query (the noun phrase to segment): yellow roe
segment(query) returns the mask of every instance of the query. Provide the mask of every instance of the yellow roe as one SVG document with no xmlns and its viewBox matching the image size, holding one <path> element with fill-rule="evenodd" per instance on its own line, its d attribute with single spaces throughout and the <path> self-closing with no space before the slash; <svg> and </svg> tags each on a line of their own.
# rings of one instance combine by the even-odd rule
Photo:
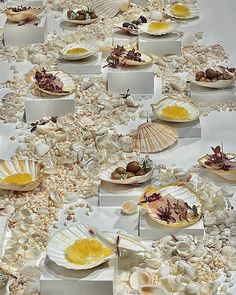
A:
<svg viewBox="0 0 236 295">
<path fill-rule="evenodd" d="M 27 173 L 21 173 L 23 174 L 18 173 L 20 174 L 15 174 L 5 177 L 1 182 L 5 184 L 19 184 L 21 185 L 26 184 L 32 181 L 33 180 L 31 175 Z"/>
<path fill-rule="evenodd" d="M 155 21 L 151 22 L 148 26 L 148 30 L 153 32 L 158 31 L 165 30 L 169 28 L 170 26 L 170 24 L 166 22 L 162 22 Z"/>
<path fill-rule="evenodd" d="M 184 5 L 179 4 L 175 4 L 173 5 L 172 5 L 171 9 L 171 13 L 176 16 L 183 17 L 188 17 L 186 16 L 190 15 L 190 11 L 189 8 Z"/>
<path fill-rule="evenodd" d="M 106 248 L 98 241 L 94 239 L 80 239 L 82 240 L 77 240 L 71 245 L 66 248 L 65 252 L 65 256 L 68 261 L 76 264 L 80 264 L 82 265 L 86 264 L 95 263 L 101 259 L 111 255 L 111 250 L 107 248 Z"/>
<path fill-rule="evenodd" d="M 178 105 L 174 105 L 172 106 L 168 106 L 163 108 L 162 111 L 162 115 L 169 118 L 174 119 L 187 119 L 189 115 L 189 114 L 188 110 L 183 107 L 177 106 Z"/>
<path fill-rule="evenodd" d="M 66 54 L 82 54 L 88 52 L 87 49 L 83 48 L 70 48 L 72 49 L 68 49 L 66 52 Z"/>
</svg>

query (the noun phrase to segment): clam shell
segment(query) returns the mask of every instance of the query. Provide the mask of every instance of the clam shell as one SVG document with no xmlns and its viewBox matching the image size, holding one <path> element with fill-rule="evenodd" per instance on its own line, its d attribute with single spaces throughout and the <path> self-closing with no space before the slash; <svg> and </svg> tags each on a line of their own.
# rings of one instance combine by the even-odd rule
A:
<svg viewBox="0 0 236 295">
<path fill-rule="evenodd" d="M 98 43 L 97 43 L 94 41 L 83 41 L 79 43 L 73 43 L 68 45 L 62 50 L 60 54 L 62 59 L 69 60 L 78 60 L 86 58 L 93 55 L 97 52 L 98 52 L 100 48 L 99 47 Z M 85 53 L 77 54 L 68 54 L 65 52 L 69 49 L 73 49 L 71 48 L 83 48 L 87 50 Z"/>
<path fill-rule="evenodd" d="M 228 180 L 232 181 L 236 181 L 236 169 L 234 170 L 229 171 L 219 170 L 214 169 L 204 163 L 207 161 L 208 157 L 208 155 L 206 155 L 198 159 L 198 163 L 202 166 L 206 168 L 210 171 Z M 226 155 L 231 158 L 232 158 L 236 157 L 236 154 L 227 153 Z"/>
<path fill-rule="evenodd" d="M 127 201 L 123 202 L 122 206 L 121 207 L 121 212 L 127 215 L 130 215 L 136 213 L 138 209 L 138 208 L 137 204 L 134 201 L 130 200 L 131 201 Z"/>
<path fill-rule="evenodd" d="M 190 122 L 194 121 L 198 119 L 200 115 L 200 109 L 196 106 L 195 105 L 184 100 L 178 99 L 168 98 L 164 98 L 166 99 L 161 100 L 156 104 L 152 104 L 153 113 L 154 113 L 156 117 L 164 121 L 175 122 Z M 162 113 L 163 108 L 167 107 L 168 106 L 177 106 L 185 108 L 188 112 L 189 113 L 188 118 L 184 119 L 173 119 L 169 117 L 164 116 Z"/>
<path fill-rule="evenodd" d="M 64 13 L 63 11 L 62 17 L 62 21 L 64 21 L 71 24 L 78 25 L 88 25 L 94 23 L 98 21 L 99 17 L 93 19 L 79 20 L 72 20 L 68 19 L 67 15 L 67 11 L 65 11 Z M 75 12 L 78 10 L 74 10 Z"/>
<path fill-rule="evenodd" d="M 41 163 L 36 162 L 32 160 L 21 160 L 15 159 L 15 160 L 3 162 L 0 163 L 0 189 L 10 190 L 17 191 L 29 191 L 33 190 L 37 187 L 38 187 L 41 182 L 43 179 L 44 175 L 42 170 L 43 166 Z M 25 184 L 15 184 L 13 183 L 5 184 L 1 182 L 5 177 L 15 174 L 19 174 L 17 173 L 28 173 L 33 176 L 32 177 L 33 181 Z"/>
<path fill-rule="evenodd" d="M 46 72 L 57 76 L 63 83 L 63 92 L 61 93 L 56 93 L 45 90 L 37 86 L 34 76 L 32 76 L 32 80 L 36 89 L 37 89 L 40 91 L 49 95 L 56 96 L 63 96 L 68 95 L 74 92 L 76 88 L 76 85 L 74 79 L 68 74 L 60 70 L 50 70 Z"/>
<path fill-rule="evenodd" d="M 162 287 L 158 285 L 149 285 L 145 286 L 142 286 L 139 291 L 140 294 L 143 295 L 169 295 L 169 292 L 165 289 Z"/>
<path fill-rule="evenodd" d="M 111 18 L 118 14 L 120 12 L 124 12 L 128 10 L 130 4 L 130 0 L 106 0 L 108 1 L 100 0 L 91 0 L 90 2 L 90 6 L 92 10 L 94 10 L 97 15 L 102 16 L 106 18 Z"/>
<path fill-rule="evenodd" d="M 167 5 L 164 9 L 164 13 L 169 16 L 173 18 L 182 20 L 186 20 L 198 17 L 200 13 L 200 11 L 199 6 L 195 4 L 190 4 L 188 5 L 182 4 L 188 7 L 190 11 L 190 15 L 188 16 L 183 17 L 179 16 L 176 16 L 172 14 L 171 9 L 171 5 Z M 179 4 L 181 4 L 180 2 Z"/>
<path fill-rule="evenodd" d="M 39 156 L 40 157 L 41 157 L 48 153 L 50 149 L 50 148 L 47 144 L 43 143 L 40 143 L 36 145 L 35 148 L 35 154 Z"/>
<path fill-rule="evenodd" d="M 131 274 L 129 279 L 129 283 L 132 289 L 137 290 L 139 290 L 141 286 L 146 285 L 150 285 L 152 283 L 152 279 L 150 274 L 144 271 L 140 270 L 139 270 L 132 273 Z"/>
<path fill-rule="evenodd" d="M 28 9 L 24 11 L 17 12 L 13 12 L 11 8 L 9 7 L 5 9 L 5 12 L 7 19 L 15 23 L 16 23 L 27 20 L 27 21 L 34 20 L 37 16 L 38 15 L 42 12 L 42 7 L 31 7 Z"/>
<path fill-rule="evenodd" d="M 174 31 L 179 28 L 180 24 L 177 22 L 172 22 L 168 21 L 169 25 L 169 28 L 164 30 L 152 31 L 149 30 L 149 25 L 153 22 L 148 23 L 144 23 L 139 26 L 139 30 L 147 34 L 157 36 L 165 35 L 170 33 Z"/>
<path fill-rule="evenodd" d="M 133 150 L 137 152 L 150 153 L 158 152 L 163 150 L 169 147 L 174 144 L 177 140 L 178 139 L 178 135 L 177 130 L 171 127 L 164 125 L 156 123 L 147 123 L 140 125 L 137 129 L 133 137 Z"/>
</svg>

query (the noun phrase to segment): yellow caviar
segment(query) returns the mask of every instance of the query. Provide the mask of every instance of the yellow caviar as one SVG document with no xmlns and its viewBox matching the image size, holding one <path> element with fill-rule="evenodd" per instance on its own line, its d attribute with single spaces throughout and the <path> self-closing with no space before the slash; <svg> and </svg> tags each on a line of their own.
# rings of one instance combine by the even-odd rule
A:
<svg viewBox="0 0 236 295">
<path fill-rule="evenodd" d="M 70 262 L 83 265 L 86 264 L 95 263 L 101 259 L 111 255 L 111 250 L 107 248 L 104 247 L 100 242 L 95 239 L 80 239 L 82 240 L 77 240 L 71 245 L 66 248 L 65 253 L 65 258 Z"/>
<path fill-rule="evenodd" d="M 80 47 L 76 48 L 72 48 L 67 50 L 66 53 L 67 54 L 82 54 L 88 52 L 88 50 L 84 48 L 78 48 Z"/>
<path fill-rule="evenodd" d="M 172 106 L 168 106 L 163 108 L 162 111 L 162 115 L 169 118 L 174 119 L 187 119 L 189 115 L 189 114 L 188 110 L 183 107 L 177 106 L 178 105 L 174 105 Z"/>
<path fill-rule="evenodd" d="M 1 183 L 8 184 L 26 184 L 32 181 L 33 180 L 31 175 L 27 173 L 21 173 L 23 174 L 18 173 L 20 174 L 15 174 L 5 177 L 1 182 Z"/>
<path fill-rule="evenodd" d="M 173 5 L 172 5 L 171 9 L 171 13 L 176 16 L 182 17 L 186 17 L 186 16 L 190 15 L 190 11 L 189 8 L 184 5 L 179 4 L 175 4 Z"/>
<path fill-rule="evenodd" d="M 170 24 L 166 22 L 162 22 L 154 21 L 155 22 L 151 22 L 148 26 L 148 30 L 153 32 L 157 31 L 164 30 L 168 29 L 170 26 Z"/>
</svg>

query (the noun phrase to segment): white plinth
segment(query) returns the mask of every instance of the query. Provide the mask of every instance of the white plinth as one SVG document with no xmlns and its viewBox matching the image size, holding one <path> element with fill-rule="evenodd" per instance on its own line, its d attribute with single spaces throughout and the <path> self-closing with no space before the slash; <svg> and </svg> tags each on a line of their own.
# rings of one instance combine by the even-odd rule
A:
<svg viewBox="0 0 236 295">
<path fill-rule="evenodd" d="M 38 6 L 44 6 L 46 1 L 44 0 L 11 0 L 7 2 L 7 5 L 10 6 L 19 6 L 17 5 L 29 6 L 33 7 Z"/>
<path fill-rule="evenodd" d="M 4 243 L 6 234 L 7 226 L 8 221 L 6 216 L 0 216 L 0 259 L 1 257 L 4 246 Z"/>
<path fill-rule="evenodd" d="M 47 260 L 40 279 L 40 295 L 73 295 L 77 294 L 86 295 L 109 295 L 113 294 L 113 283 L 116 279 L 116 259 L 113 261 L 109 261 L 110 265 L 107 263 L 100 266 L 91 270 L 82 271 L 78 271 L 70 270 L 58 266 L 51 261 Z"/>
<path fill-rule="evenodd" d="M 107 75 L 107 88 L 109 92 L 113 93 L 122 94 L 126 93 L 129 88 L 131 94 L 154 94 L 154 72 L 153 65 L 148 65 L 146 66 L 130 66 L 123 69 L 119 68 L 115 69 L 108 68 Z"/>
<path fill-rule="evenodd" d="M 139 37 L 139 50 L 141 51 L 150 53 L 159 56 L 161 56 L 173 54 L 181 54 L 181 40 L 179 40 L 180 35 L 176 33 L 172 33 L 162 36 L 152 36 L 148 34 L 141 34 Z"/>
<path fill-rule="evenodd" d="M 45 42 L 47 38 L 47 20 L 46 16 L 45 16 L 40 19 L 30 22 L 20 26 L 16 23 L 11 22 L 7 20 L 5 23 L 3 31 L 4 31 L 4 40 L 5 46 L 12 45 L 25 45 Z M 35 23 L 39 23 L 36 26 Z"/>
<path fill-rule="evenodd" d="M 179 234 L 189 234 L 194 236 L 203 235 L 204 235 L 204 228 L 203 221 L 201 220 L 197 223 L 191 226 L 183 228 L 171 228 L 160 225 L 156 223 L 152 220 L 150 218 L 147 214 L 143 215 L 141 212 L 140 216 L 139 229 L 139 235 L 142 239 L 147 240 L 158 240 L 167 235 L 174 234 L 174 235 Z"/>
<path fill-rule="evenodd" d="M 100 52 L 101 53 L 96 54 L 85 59 L 74 61 L 60 60 L 57 66 L 57 68 L 62 70 L 70 74 L 99 74 L 101 73 L 102 59 L 102 53 Z"/>
<path fill-rule="evenodd" d="M 25 109 L 26 121 L 29 122 L 34 122 L 38 120 L 42 117 L 63 116 L 69 113 L 74 113 L 75 111 L 75 97 L 73 92 L 72 94 L 67 96 L 61 97 L 42 97 L 34 96 L 30 94 L 25 100 Z"/>
<path fill-rule="evenodd" d="M 138 36 L 129 35 L 124 32 L 118 28 L 115 28 L 113 31 L 112 42 L 112 46 L 122 45 L 124 46 L 129 44 L 130 46 L 131 44 L 136 47 L 138 46 Z"/>
</svg>

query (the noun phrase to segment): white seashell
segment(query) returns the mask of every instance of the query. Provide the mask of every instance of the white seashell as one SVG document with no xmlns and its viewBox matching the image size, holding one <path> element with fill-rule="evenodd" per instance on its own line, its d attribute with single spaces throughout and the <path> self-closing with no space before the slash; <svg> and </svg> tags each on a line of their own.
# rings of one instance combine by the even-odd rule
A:
<svg viewBox="0 0 236 295">
<path fill-rule="evenodd" d="M 67 203 L 71 203 L 75 202 L 80 198 L 78 194 L 77 193 L 73 193 L 67 192 L 64 197 L 64 202 Z"/>
<path fill-rule="evenodd" d="M 0 273 L 0 289 L 1 289 L 6 286 L 7 282 L 9 278 L 8 275 L 4 274 L 5 273 Z"/>
<path fill-rule="evenodd" d="M 0 262 L 0 270 L 1 270 L 6 274 L 10 275 L 16 278 L 18 277 L 18 273 L 17 273 L 15 268 L 12 267 L 7 265 L 6 263 Z"/>
<path fill-rule="evenodd" d="M 19 211 L 17 212 L 11 217 L 10 221 L 14 223 L 18 222 L 23 219 L 23 216 L 22 215 Z"/>
<path fill-rule="evenodd" d="M 27 208 L 22 208 L 24 209 L 20 209 L 22 210 L 20 211 L 22 215 L 26 217 L 31 215 L 32 212 L 30 212 L 32 211 Z"/>
<path fill-rule="evenodd" d="M 139 294 L 144 295 L 169 295 L 169 292 L 165 289 L 162 287 L 158 285 L 149 285 L 145 286 L 142 286 L 139 291 Z"/>
<path fill-rule="evenodd" d="M 222 194 L 227 197 L 233 197 L 234 193 L 235 193 L 233 189 L 229 186 L 223 186 L 221 189 Z"/>
<path fill-rule="evenodd" d="M 201 288 L 201 295 L 213 295 L 217 294 L 218 288 L 216 283 L 212 282 L 206 282 L 208 283 L 204 283 Z"/>
<path fill-rule="evenodd" d="M 122 137 L 120 140 L 121 148 L 123 152 L 125 152 L 129 153 L 133 151 L 133 149 L 132 138 L 130 137 Z"/>
<path fill-rule="evenodd" d="M 43 155 L 47 154 L 50 149 L 50 148 L 47 144 L 43 143 L 40 143 L 35 146 L 35 151 L 36 155 L 38 155 L 40 157 L 45 156 Z"/>
<path fill-rule="evenodd" d="M 37 219 L 37 215 L 33 213 L 32 214 L 28 216 L 25 218 L 25 222 L 29 224 L 35 224 Z M 40 224 L 40 221 L 39 222 Z"/>
<path fill-rule="evenodd" d="M 193 256 L 195 248 L 193 244 L 191 244 L 188 242 L 182 241 L 180 241 L 176 243 L 176 250 L 179 256 L 186 258 L 191 258 L 189 257 Z"/>
<path fill-rule="evenodd" d="M 233 247 L 229 246 L 224 246 L 221 251 L 222 254 L 228 257 L 230 257 L 234 255 L 235 251 L 235 249 Z"/>
<path fill-rule="evenodd" d="M 130 0 L 109 0 L 105 1 L 101 0 L 91 0 L 90 3 L 90 5 L 91 9 L 95 11 L 95 12 L 98 16 L 102 16 L 106 18 L 112 18 L 120 12 L 123 12 L 128 10 L 130 4 Z"/>
<path fill-rule="evenodd" d="M 67 140 L 67 135 L 64 131 L 58 130 L 60 131 L 56 131 L 54 134 L 54 137 L 57 143 L 58 142 L 63 142 Z"/>
<path fill-rule="evenodd" d="M 211 226 L 215 224 L 216 222 L 216 217 L 212 216 L 208 216 L 204 218 L 204 225 L 207 226 Z"/>
<path fill-rule="evenodd" d="M 108 133 L 108 129 L 106 128 L 102 128 L 98 130 L 95 132 L 96 137 L 97 136 L 101 136 L 107 133 Z"/>
<path fill-rule="evenodd" d="M 195 41 L 195 40 L 194 36 L 190 33 L 186 32 L 185 31 L 181 39 L 182 45 L 184 47 L 191 45 L 193 45 Z"/>
<path fill-rule="evenodd" d="M 65 121 L 66 122 L 70 124 L 76 123 L 75 122 L 75 116 L 72 114 L 68 114 L 64 117 Z"/>
<path fill-rule="evenodd" d="M 153 12 L 152 10 L 149 16 L 151 20 L 155 20 L 156 21 L 162 19 L 162 13 L 158 10 L 154 10 Z"/>
<path fill-rule="evenodd" d="M 193 64 L 198 64 L 198 59 L 194 56 L 191 54 L 188 53 L 184 55 L 184 57 L 187 61 L 192 63 Z"/>
<path fill-rule="evenodd" d="M 177 269 L 184 274 L 186 274 L 191 280 L 196 281 L 198 278 L 198 272 L 196 268 L 187 264 L 187 263 L 181 260 L 182 261 L 179 261 L 177 265 Z"/>
<path fill-rule="evenodd" d="M 80 151 L 78 150 L 83 150 L 84 148 L 82 144 L 80 143 L 82 142 L 74 142 L 71 146 L 72 150 L 74 150 L 76 152 Z"/>
<path fill-rule="evenodd" d="M 183 92 L 186 90 L 186 86 L 184 85 L 180 82 L 179 83 L 177 82 L 170 82 L 170 86 L 175 90 L 177 90 L 177 91 L 182 93 Z"/>
<path fill-rule="evenodd" d="M 18 22 L 25 21 L 34 20 L 37 16 L 39 14 L 42 12 L 42 7 L 29 7 L 25 10 L 20 11 L 18 12 L 14 12 L 11 7 L 7 7 L 5 10 L 5 12 L 7 19 L 15 23 L 20 23 Z"/>
<path fill-rule="evenodd" d="M 54 202 L 53 203 L 57 204 L 61 204 L 62 202 L 59 194 L 55 190 L 51 190 L 49 194 L 50 199 Z"/>
<path fill-rule="evenodd" d="M 187 5 L 190 11 L 190 14 L 189 15 L 184 17 L 173 15 L 171 11 L 171 6 L 173 5 L 166 5 L 164 9 L 164 13 L 167 15 L 173 17 L 171 18 L 181 19 L 185 20 L 195 18 L 199 16 L 200 12 L 199 6 L 195 3 L 191 4 L 191 3 Z"/>
<path fill-rule="evenodd" d="M 145 262 L 147 265 L 148 266 L 153 269 L 159 269 L 162 264 L 162 260 L 155 258 L 149 258 L 151 259 L 146 259 Z"/>
<path fill-rule="evenodd" d="M 128 215 L 133 214 L 137 212 L 138 208 L 137 204 L 133 201 L 129 200 L 131 201 L 127 201 L 123 202 L 121 208 L 121 212 Z"/>
<path fill-rule="evenodd" d="M 4 208 L 4 212 L 8 215 L 13 215 L 11 214 L 15 211 L 15 207 L 13 207 L 13 206 L 9 204 Z"/>
<path fill-rule="evenodd" d="M 127 96 L 125 100 L 126 105 L 129 107 L 137 107 L 140 105 L 136 102 L 135 102 L 134 98 L 131 96 Z"/>
<path fill-rule="evenodd" d="M 139 29 L 143 32 L 150 35 L 156 36 L 160 36 L 168 34 L 176 30 L 177 30 L 180 25 L 178 22 L 168 21 L 164 21 L 168 24 L 168 28 L 167 29 L 155 30 L 150 30 L 150 24 L 156 22 L 154 21 L 153 21 L 149 23 L 144 23 L 140 25 L 139 24 Z"/>
<path fill-rule="evenodd" d="M 185 291 L 186 295 L 200 295 L 201 286 L 197 283 L 190 283 L 186 286 Z"/>
<path fill-rule="evenodd" d="M 119 283 L 123 282 L 124 283 L 128 283 L 129 282 L 130 272 L 128 271 L 123 271 L 119 277 L 118 281 Z"/>
<path fill-rule="evenodd" d="M 159 276 L 160 278 L 168 276 L 170 273 L 170 268 L 166 266 L 161 266 L 159 270 L 158 271 Z"/>
<path fill-rule="evenodd" d="M 138 270 L 132 273 L 131 274 L 129 279 L 129 283 L 132 289 L 137 290 L 139 290 L 141 286 L 146 285 L 150 285 L 152 283 L 152 279 L 149 273 L 146 272 L 141 270 Z"/>
<path fill-rule="evenodd" d="M 68 60 L 79 60 L 90 57 L 98 52 L 100 48 L 99 44 L 93 40 L 89 40 L 87 41 L 83 41 L 75 43 L 70 44 L 68 45 L 62 50 L 60 54 L 63 59 Z M 69 49 L 73 49 L 74 48 L 82 48 L 86 50 L 86 52 L 78 54 L 70 54 L 66 53 Z M 75 122 L 75 118 L 74 120 L 71 124 Z M 72 116 L 74 117 L 73 114 Z"/>
<path fill-rule="evenodd" d="M 35 249 L 28 249 L 30 250 L 26 250 L 25 253 L 25 258 L 30 260 L 33 259 L 37 259 L 41 254 L 41 252 L 39 250 Z"/>
</svg>

